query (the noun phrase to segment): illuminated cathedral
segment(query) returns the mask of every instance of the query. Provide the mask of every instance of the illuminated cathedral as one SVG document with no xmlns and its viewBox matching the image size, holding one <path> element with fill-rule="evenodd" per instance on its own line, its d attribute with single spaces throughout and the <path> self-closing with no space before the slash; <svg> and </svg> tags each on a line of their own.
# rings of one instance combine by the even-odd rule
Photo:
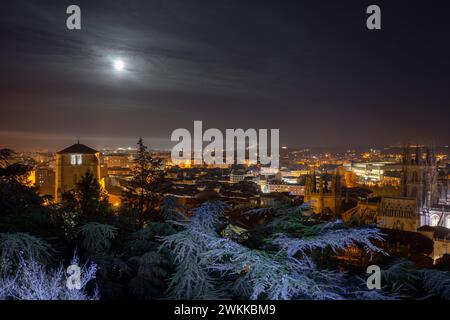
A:
<svg viewBox="0 0 450 320">
<path fill-rule="evenodd" d="M 409 231 L 415 231 L 422 226 L 443 227 L 450 228 L 450 214 L 449 191 L 448 184 L 440 184 L 438 180 L 438 169 L 433 149 L 416 147 L 413 153 L 410 148 L 405 150 L 403 158 L 403 166 L 401 182 L 401 193 L 399 197 L 384 197 L 380 205 L 377 219 L 380 225 L 385 228 Z"/>
</svg>

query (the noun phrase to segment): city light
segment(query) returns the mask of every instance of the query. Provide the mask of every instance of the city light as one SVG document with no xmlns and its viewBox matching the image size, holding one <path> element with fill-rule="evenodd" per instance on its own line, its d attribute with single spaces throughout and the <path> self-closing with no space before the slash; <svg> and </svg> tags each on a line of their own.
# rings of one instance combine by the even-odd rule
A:
<svg viewBox="0 0 450 320">
<path fill-rule="evenodd" d="M 310 300 L 358 301 L 399 300 L 433 302 L 429 305 L 397 307 L 403 318 L 419 309 L 434 310 L 434 301 L 450 299 L 450 146 L 448 80 L 450 41 L 444 24 L 449 15 L 444 5 L 393 1 L 373 5 L 332 1 L 226 1 L 109 1 L 80 1 L 76 6 L 54 1 L 3 1 L 1 8 L 0 106 L 2 117 L 0 135 L 0 301 L 35 300 L 101 301 L 79 303 L 100 306 L 99 318 L 109 309 L 120 317 L 132 317 L 137 310 L 120 305 L 133 300 L 159 318 L 217 319 L 223 317 L 287 319 L 321 315 L 323 311 L 361 318 L 377 310 L 379 319 L 391 314 L 379 301 L 360 312 L 348 304 L 325 307 Z M 51 314 L 63 317 L 67 314 L 51 309 Z M 13 304 L 12 313 L 30 308 L 18 308 Z"/>
</svg>

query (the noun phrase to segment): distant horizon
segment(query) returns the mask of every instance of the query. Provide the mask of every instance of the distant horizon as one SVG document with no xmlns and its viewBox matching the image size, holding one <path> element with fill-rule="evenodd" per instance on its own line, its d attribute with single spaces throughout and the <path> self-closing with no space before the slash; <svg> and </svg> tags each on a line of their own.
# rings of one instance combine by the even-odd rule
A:
<svg viewBox="0 0 450 320">
<path fill-rule="evenodd" d="M 17 146 L 5 144 L 0 142 L 0 148 L 7 148 L 19 152 L 28 152 L 33 151 L 37 152 L 41 151 L 56 152 L 78 142 L 96 149 L 100 151 L 105 150 L 116 150 L 120 149 L 127 150 L 127 149 L 136 150 L 139 137 L 135 139 L 110 139 L 111 141 L 118 140 L 126 140 L 130 143 L 116 144 L 109 143 L 108 144 L 89 139 L 79 139 L 65 140 L 65 142 L 60 142 L 52 146 L 38 145 L 39 144 L 17 147 Z M 368 145 L 347 145 L 325 146 L 301 145 L 288 145 L 280 144 L 280 152 L 284 149 L 293 150 L 308 149 L 315 152 L 344 152 L 348 150 L 354 150 L 357 152 L 368 151 L 371 149 L 383 151 L 383 150 L 388 149 L 403 148 L 409 146 L 414 146 L 417 144 L 425 147 L 429 147 L 433 146 L 436 149 L 440 149 L 444 150 L 449 148 L 449 144 L 441 144 L 437 145 L 432 143 L 422 143 L 418 142 L 412 143 L 397 144 L 377 145 L 366 144 Z M 143 137 L 143 140 L 149 151 L 165 151 L 169 152 L 176 143 L 172 141 L 170 145 L 156 145 L 149 142 L 153 139 Z"/>
<path fill-rule="evenodd" d="M 140 137 L 144 139 L 145 144 L 150 148 L 156 150 L 169 150 L 178 142 L 170 142 L 170 133 L 165 137 L 149 137 L 137 135 L 132 137 L 109 136 L 111 137 L 77 135 L 59 134 L 48 134 L 28 132 L 6 131 L 0 131 L 0 147 L 20 150 L 39 149 L 47 149 L 52 151 L 56 151 L 79 141 L 85 144 L 93 147 L 102 149 L 109 148 L 122 148 L 135 147 Z M 400 140 L 394 139 L 390 142 L 385 144 L 379 143 L 357 143 L 359 144 L 344 143 L 315 145 L 306 143 L 290 144 L 287 141 L 299 140 L 310 141 L 310 136 L 300 136 L 297 138 L 287 138 L 280 129 L 280 148 L 284 146 L 290 148 L 338 149 L 355 149 L 398 147 L 417 144 L 426 146 L 447 147 L 450 143 L 442 141 L 442 139 L 404 139 Z M 240 127 L 245 130 L 249 128 L 244 127 Z M 189 131 L 192 128 L 186 127 Z"/>
</svg>

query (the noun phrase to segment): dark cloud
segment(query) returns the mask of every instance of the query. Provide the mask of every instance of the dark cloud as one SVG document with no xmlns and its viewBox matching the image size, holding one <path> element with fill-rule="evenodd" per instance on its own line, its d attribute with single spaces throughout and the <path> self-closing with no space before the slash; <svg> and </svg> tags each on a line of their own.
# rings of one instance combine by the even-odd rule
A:
<svg viewBox="0 0 450 320">
<path fill-rule="evenodd" d="M 334 146 L 390 144 L 406 140 L 432 140 L 446 144 L 450 138 L 448 127 L 450 95 L 448 88 L 450 73 L 448 31 L 443 0 L 428 4 L 411 1 L 381 2 L 384 30 L 369 33 L 364 23 L 367 1 L 234 1 L 178 0 L 76 1 L 82 9 L 82 31 L 67 31 L 65 8 L 74 1 L 55 1 L 1 1 L 0 35 L 2 40 L 0 54 L 0 87 L 2 126 L 0 132 L 0 145 L 58 147 L 77 136 L 84 137 L 96 146 L 130 144 L 139 136 L 148 137 L 150 143 L 158 147 L 168 146 L 169 134 L 178 127 L 191 128 L 194 120 L 203 120 L 206 127 L 233 128 L 237 127 L 280 128 L 282 143 L 301 146 Z M 126 72 L 118 74 L 112 69 L 112 61 L 119 57 L 126 61 Z"/>
</svg>

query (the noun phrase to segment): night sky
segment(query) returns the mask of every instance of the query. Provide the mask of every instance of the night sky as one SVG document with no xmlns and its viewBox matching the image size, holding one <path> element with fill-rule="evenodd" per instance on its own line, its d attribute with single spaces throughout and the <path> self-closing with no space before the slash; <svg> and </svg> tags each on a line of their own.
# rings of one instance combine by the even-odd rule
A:
<svg viewBox="0 0 450 320">
<path fill-rule="evenodd" d="M 79 0 L 37 1 L 1 0 L 0 5 L 0 147 L 21 148 L 37 147 L 57 149 L 75 142 L 77 137 L 93 147 L 133 146 L 140 135 L 151 148 L 167 148 L 172 130 L 184 127 L 193 131 L 193 120 L 203 120 L 204 128 L 280 128 L 281 145 L 318 147 L 377 146 L 410 142 L 448 144 L 450 140 L 450 35 L 449 12 L 442 1 L 327 1 L 169 0 L 83 1 Z M 376 3 L 382 8 L 382 31 L 369 31 L 366 27 L 366 7 Z M 77 3 L 82 9 L 82 31 L 69 31 L 66 27 L 66 7 Z M 126 65 L 126 71 L 119 73 L 111 66 L 116 58 L 122 58 Z"/>
</svg>

